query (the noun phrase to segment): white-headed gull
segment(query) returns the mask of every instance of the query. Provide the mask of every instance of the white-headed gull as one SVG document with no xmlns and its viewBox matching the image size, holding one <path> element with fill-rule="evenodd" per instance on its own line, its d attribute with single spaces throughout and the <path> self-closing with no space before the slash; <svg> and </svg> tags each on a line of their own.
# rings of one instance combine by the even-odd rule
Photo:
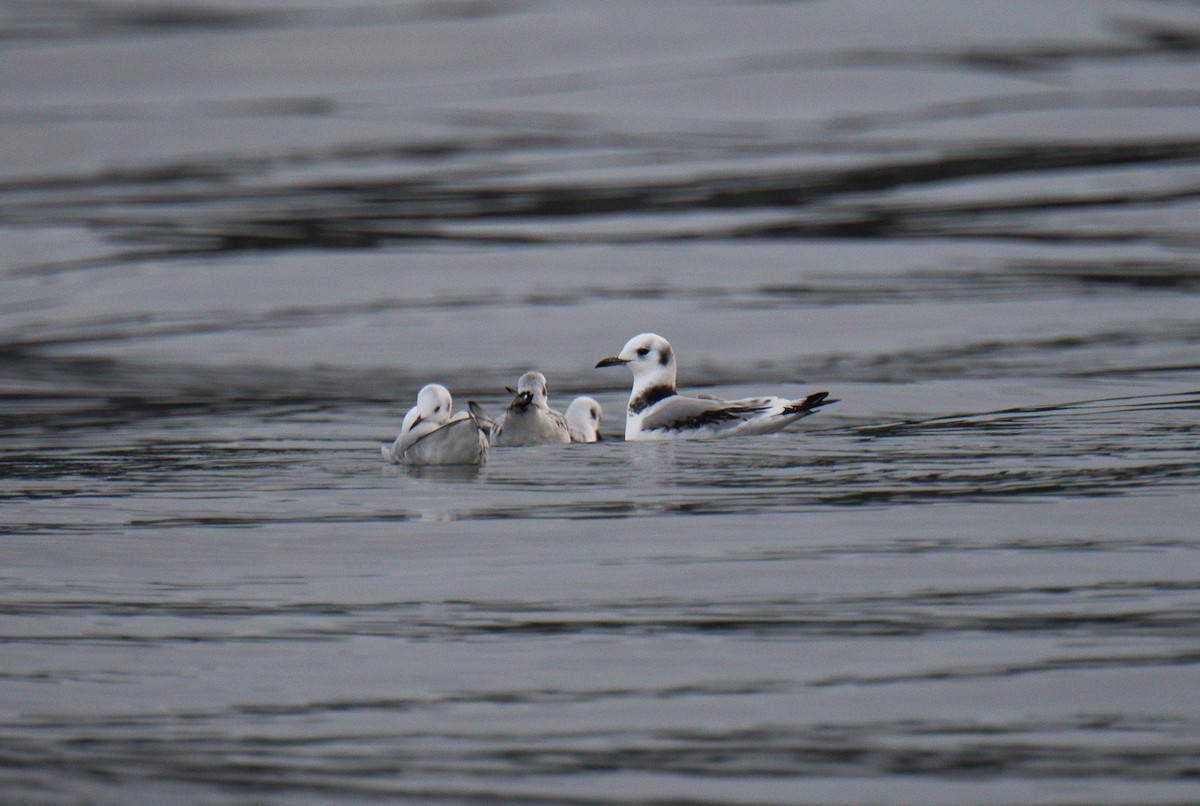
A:
<svg viewBox="0 0 1200 806">
<path fill-rule="evenodd" d="M 583 443 L 595 442 L 601 439 L 599 430 L 602 413 L 601 406 L 595 399 L 585 396 L 581 396 L 573 399 L 565 414 L 569 427 L 572 442 Z"/>
<path fill-rule="evenodd" d="M 452 413 L 452 398 L 450 392 L 441 384 L 428 384 L 419 391 L 416 405 L 405 415 L 400 433 L 393 444 L 381 446 L 383 456 L 391 462 L 427 465 L 474 465 L 484 463 L 487 459 L 488 441 L 474 417 L 466 412 Z"/>
<path fill-rule="evenodd" d="M 826 392 L 816 392 L 796 401 L 773 396 L 726 401 L 709 397 L 692 397 L 681 395 L 676 390 L 676 365 L 674 351 L 666 339 L 654 333 L 643 333 L 629 340 L 618 355 L 601 359 L 595 367 L 625 365 L 633 372 L 633 385 L 628 405 L 625 435 L 626 440 L 690 438 L 767 434 L 781 429 L 819 407 L 833 402 Z"/>
<path fill-rule="evenodd" d="M 568 423 L 563 414 L 549 407 L 546 378 L 541 372 L 531 371 L 520 376 L 516 390 L 509 388 L 514 397 L 507 409 L 490 424 L 490 443 L 499 446 L 520 446 L 553 443 L 568 443 L 572 441 Z M 472 406 L 472 412 L 478 415 L 481 410 L 476 406 Z"/>
</svg>

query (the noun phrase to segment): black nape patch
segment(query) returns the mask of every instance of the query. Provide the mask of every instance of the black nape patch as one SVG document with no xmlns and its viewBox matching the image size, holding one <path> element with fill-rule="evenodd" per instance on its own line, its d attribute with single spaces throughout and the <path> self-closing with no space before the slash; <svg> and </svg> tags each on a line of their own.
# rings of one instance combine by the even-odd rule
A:
<svg viewBox="0 0 1200 806">
<path fill-rule="evenodd" d="M 666 367 L 670 362 L 671 358 L 671 349 L 668 347 L 659 350 L 659 364 Z"/>
<path fill-rule="evenodd" d="M 666 384 L 651 387 L 645 390 L 638 396 L 630 400 L 628 408 L 630 412 L 639 413 L 643 411 L 650 406 L 666 398 L 676 394 L 676 390 L 673 385 Z"/>
</svg>

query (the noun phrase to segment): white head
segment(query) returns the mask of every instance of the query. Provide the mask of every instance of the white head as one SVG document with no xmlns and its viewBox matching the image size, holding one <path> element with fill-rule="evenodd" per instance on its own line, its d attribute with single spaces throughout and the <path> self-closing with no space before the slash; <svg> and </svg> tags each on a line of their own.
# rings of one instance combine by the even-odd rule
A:
<svg viewBox="0 0 1200 806">
<path fill-rule="evenodd" d="M 565 413 L 567 421 L 573 426 L 585 437 L 588 442 L 599 440 L 599 429 L 602 413 L 601 406 L 595 399 L 585 396 L 574 398 Z"/>
<path fill-rule="evenodd" d="M 620 365 L 628 366 L 633 374 L 634 380 L 634 392 L 658 386 L 668 387 L 674 393 L 676 382 L 676 367 L 673 349 L 666 339 L 654 333 L 643 333 L 630 339 L 618 355 L 602 359 L 596 366 L 600 367 Z"/>
<path fill-rule="evenodd" d="M 531 403 L 540 408 L 548 408 L 548 393 L 547 380 L 541 372 L 531 371 L 522 375 L 519 379 L 515 390 L 509 389 L 515 395 L 511 407 L 524 408 Z"/>
<path fill-rule="evenodd" d="M 450 420 L 452 407 L 452 397 L 447 388 L 439 384 L 428 384 L 421 389 L 417 397 L 417 403 L 405 416 L 401 430 L 401 434 L 409 432 L 420 423 L 427 422 L 442 425 Z"/>
</svg>

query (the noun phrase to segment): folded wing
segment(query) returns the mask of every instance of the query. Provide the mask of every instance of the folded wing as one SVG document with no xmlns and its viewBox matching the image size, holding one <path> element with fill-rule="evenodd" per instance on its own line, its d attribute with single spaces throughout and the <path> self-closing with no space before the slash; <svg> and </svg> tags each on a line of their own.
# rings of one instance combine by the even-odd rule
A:
<svg viewBox="0 0 1200 806">
<path fill-rule="evenodd" d="M 770 409 L 770 399 L 762 398 L 743 401 L 729 402 L 711 398 L 700 398 L 674 395 L 656 406 L 642 419 L 642 430 L 686 430 L 734 424 L 757 416 Z"/>
</svg>

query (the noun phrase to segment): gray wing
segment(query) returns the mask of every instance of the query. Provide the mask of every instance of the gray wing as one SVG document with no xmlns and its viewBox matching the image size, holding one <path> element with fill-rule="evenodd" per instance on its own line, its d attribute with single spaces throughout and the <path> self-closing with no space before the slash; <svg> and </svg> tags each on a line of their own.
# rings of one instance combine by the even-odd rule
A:
<svg viewBox="0 0 1200 806">
<path fill-rule="evenodd" d="M 483 437 L 476 421 L 471 417 L 463 416 L 419 437 L 410 444 L 403 453 L 405 461 L 416 464 L 475 464 L 486 461 L 487 449 L 487 441 Z"/>
<path fill-rule="evenodd" d="M 666 399 L 642 420 L 642 430 L 678 430 L 740 422 L 755 416 L 770 407 L 757 401 L 732 403 L 713 398 L 698 398 L 676 395 Z"/>
<path fill-rule="evenodd" d="M 571 426 L 563 413 L 553 409 L 548 410 L 550 418 L 554 425 L 555 429 L 569 435 L 571 431 Z"/>
</svg>

